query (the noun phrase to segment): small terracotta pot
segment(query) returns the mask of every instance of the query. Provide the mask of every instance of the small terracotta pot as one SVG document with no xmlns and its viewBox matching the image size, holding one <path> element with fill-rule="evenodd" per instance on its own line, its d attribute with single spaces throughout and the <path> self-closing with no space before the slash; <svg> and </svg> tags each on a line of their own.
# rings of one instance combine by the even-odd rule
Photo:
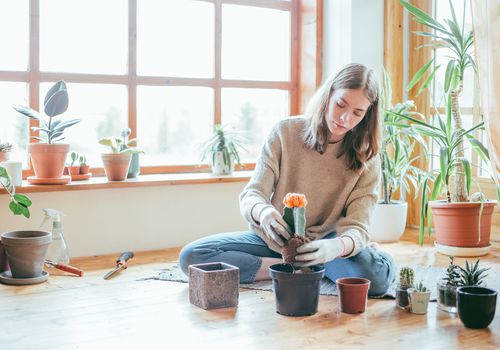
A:
<svg viewBox="0 0 500 350">
<path fill-rule="evenodd" d="M 127 174 L 129 167 L 131 159 L 131 154 L 124 153 L 122 154 L 101 154 L 105 172 L 107 177 L 109 181 L 122 181 L 126 179 Z"/>
<path fill-rule="evenodd" d="M 451 203 L 444 201 L 433 201 L 429 203 L 432 210 L 433 221 L 436 232 L 436 240 L 438 244 L 455 247 L 487 247 L 490 243 L 490 238 L 492 215 L 497 203 L 496 201 L 488 201 L 483 204 L 483 210 L 480 217 L 480 203 L 475 202 Z M 480 240 L 478 229 L 479 219 L 481 220 Z"/>
<path fill-rule="evenodd" d="M 80 166 L 70 166 L 68 167 L 69 171 L 69 174 L 72 175 L 79 175 L 80 173 Z"/>
<path fill-rule="evenodd" d="M 340 308 L 342 312 L 352 314 L 362 313 L 366 310 L 368 292 L 370 285 L 370 280 L 362 278 L 353 278 L 347 277 L 345 278 L 338 278 L 335 282 L 339 291 L 340 303 Z"/>
<path fill-rule="evenodd" d="M 65 162 L 69 149 L 69 144 L 55 144 L 33 143 L 28 144 L 28 151 L 30 155 L 36 177 L 39 178 L 46 179 L 61 178 L 63 174 Z"/>
<path fill-rule="evenodd" d="M 79 173 L 80 175 L 84 175 L 89 173 L 90 167 L 89 165 L 80 165 L 79 169 Z"/>
</svg>

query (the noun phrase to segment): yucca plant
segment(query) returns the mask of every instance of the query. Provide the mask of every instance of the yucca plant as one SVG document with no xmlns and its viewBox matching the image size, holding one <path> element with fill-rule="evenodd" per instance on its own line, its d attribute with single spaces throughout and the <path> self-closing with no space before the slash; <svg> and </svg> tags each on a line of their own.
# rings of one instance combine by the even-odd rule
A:
<svg viewBox="0 0 500 350">
<path fill-rule="evenodd" d="M 421 189 L 422 193 L 420 219 L 419 242 L 422 246 L 424 238 L 425 222 L 430 236 L 431 218 L 431 213 L 428 206 L 430 200 L 435 200 L 444 193 L 448 202 L 469 202 L 472 179 L 472 166 L 479 166 L 471 163 L 464 155 L 465 149 L 472 148 L 486 165 L 483 169 L 490 174 L 490 164 L 488 149 L 474 135 L 477 131 L 484 130 L 484 122 L 479 123 L 466 130 L 463 128 L 459 105 L 459 97 L 463 89 L 463 79 L 465 70 L 470 67 L 476 70 L 472 54 L 473 34 L 471 30 L 466 31 L 464 27 L 465 11 L 460 21 L 457 19 L 453 5 L 450 0 L 452 19 L 446 19 L 441 23 L 405 0 L 400 0 L 401 4 L 413 15 L 416 22 L 423 24 L 429 28 L 428 32 L 417 31 L 415 34 L 432 38 L 432 42 L 424 45 L 439 48 L 446 48 L 452 51 L 445 72 L 444 87 L 446 99 L 446 116 L 443 118 L 436 112 L 428 122 L 423 115 L 405 115 L 397 113 L 401 118 L 409 121 L 414 129 L 422 135 L 429 137 L 437 143 L 439 150 L 430 156 L 439 159 L 439 168 L 430 170 L 423 179 Z M 417 92 L 420 93 L 429 86 L 440 66 L 434 66 L 434 57 L 418 71 L 408 85 L 409 90 L 423 80 Z M 500 188 L 496 185 L 497 196 L 500 200 Z M 450 188 L 453 182 L 454 188 Z M 480 212 L 482 212 L 482 200 Z M 490 175 L 494 181 L 494 176 Z"/>
<path fill-rule="evenodd" d="M 479 286 L 484 284 L 484 278 L 488 276 L 483 274 L 491 268 L 479 268 L 479 264 L 480 260 L 478 259 L 475 264 L 471 263 L 470 265 L 468 261 L 466 261 L 466 265 L 465 269 L 460 266 L 460 286 Z"/>
<path fill-rule="evenodd" d="M 243 146 L 245 140 L 240 133 L 229 129 L 228 126 L 223 126 L 220 124 L 215 124 L 213 134 L 204 144 L 201 153 L 201 161 L 209 160 L 211 164 L 214 164 L 217 152 L 222 152 L 223 160 L 225 166 L 231 167 L 232 158 L 237 164 L 241 165 L 241 159 L 239 153 L 240 150 L 246 150 Z"/>
</svg>

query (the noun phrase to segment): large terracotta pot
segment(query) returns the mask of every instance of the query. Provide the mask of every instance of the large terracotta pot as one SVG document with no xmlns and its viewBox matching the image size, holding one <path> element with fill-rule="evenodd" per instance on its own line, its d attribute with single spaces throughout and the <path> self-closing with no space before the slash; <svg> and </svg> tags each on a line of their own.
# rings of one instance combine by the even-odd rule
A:
<svg viewBox="0 0 500 350">
<path fill-rule="evenodd" d="M 483 210 L 480 216 L 480 203 L 474 202 L 449 203 L 445 201 L 433 201 L 429 203 L 432 210 L 433 221 L 436 233 L 436 243 L 445 246 L 475 248 L 487 247 L 490 243 L 491 222 L 494 209 L 497 203 L 496 201 L 488 201 L 483 203 Z M 479 230 L 479 219 L 480 221 L 480 233 Z"/>
<path fill-rule="evenodd" d="M 105 172 L 107 177 L 109 181 L 122 181 L 126 179 L 127 174 L 129 167 L 131 159 L 131 154 L 123 153 L 125 154 L 101 154 Z"/>
<path fill-rule="evenodd" d="M 30 155 L 36 177 L 42 179 L 50 179 L 61 178 L 63 174 L 65 162 L 69 151 L 69 144 L 55 144 L 33 143 L 28 144 L 28 151 Z"/>
</svg>

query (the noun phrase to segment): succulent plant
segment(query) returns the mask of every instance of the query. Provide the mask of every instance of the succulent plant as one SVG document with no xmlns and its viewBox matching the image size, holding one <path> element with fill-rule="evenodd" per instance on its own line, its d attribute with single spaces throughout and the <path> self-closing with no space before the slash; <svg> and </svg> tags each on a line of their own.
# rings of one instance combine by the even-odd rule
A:
<svg viewBox="0 0 500 350">
<path fill-rule="evenodd" d="M 139 153 L 145 153 L 131 146 L 135 145 L 136 139 L 128 139 L 131 132 L 131 128 L 125 128 L 121 130 L 120 137 L 114 136 L 101 138 L 99 141 L 100 144 L 111 147 L 111 153 L 117 154 L 124 153 L 132 153 L 130 154 Z"/>
<path fill-rule="evenodd" d="M 54 117 L 63 113 L 68 109 L 69 100 L 65 82 L 61 80 L 54 84 L 45 96 L 44 105 L 44 114 L 48 117 L 48 121 L 44 120 L 39 112 L 35 110 L 25 106 L 14 105 L 13 108 L 20 113 L 39 122 L 39 126 L 30 128 L 34 131 L 38 131 L 46 134 L 46 140 L 40 137 L 32 136 L 40 142 L 45 142 L 49 144 L 55 143 L 64 139 L 63 133 L 65 129 L 80 122 L 80 119 L 74 119 L 63 122 L 60 120 L 52 120 Z"/>
<path fill-rule="evenodd" d="M 450 262 L 448 266 L 446 271 L 446 275 L 443 279 L 446 283 L 447 285 L 452 286 L 459 286 L 460 284 L 461 275 L 461 271 L 459 266 L 455 264 L 453 255 L 450 258 Z"/>
<path fill-rule="evenodd" d="M 203 145 L 201 153 L 201 161 L 204 161 L 210 157 L 211 164 L 215 163 L 215 159 L 217 152 L 222 152 L 224 165 L 229 166 L 231 165 L 231 156 L 233 157 L 237 164 L 241 165 L 241 161 L 238 149 L 245 151 L 243 145 L 245 141 L 241 134 L 233 130 L 229 130 L 227 126 L 223 126 L 217 123 L 214 127 L 214 133 Z"/>
<path fill-rule="evenodd" d="M 414 271 L 412 268 L 408 267 L 402 267 L 399 274 L 400 280 L 400 285 L 405 286 L 413 286 L 414 280 Z"/>
<path fill-rule="evenodd" d="M 12 148 L 12 144 L 8 142 L 0 142 L 0 152 L 10 152 Z"/>
<path fill-rule="evenodd" d="M 429 291 L 429 289 L 424 285 L 423 284 L 421 280 L 416 286 L 415 289 L 419 292 L 420 292 L 424 293 Z"/>
<path fill-rule="evenodd" d="M 292 231 L 292 234 L 302 237 L 305 237 L 306 215 L 306 209 L 307 201 L 305 195 L 296 193 L 288 193 L 285 197 L 283 201 L 285 206 L 283 212 L 283 218 L 287 223 Z"/>
<path fill-rule="evenodd" d="M 479 268 L 479 264 L 480 260 L 478 259 L 475 264 L 471 263 L 470 265 L 468 261 L 466 261 L 466 265 L 465 269 L 459 266 L 460 272 L 460 285 L 465 286 L 478 286 L 484 284 L 484 278 L 488 276 L 483 274 L 491 268 Z"/>
</svg>

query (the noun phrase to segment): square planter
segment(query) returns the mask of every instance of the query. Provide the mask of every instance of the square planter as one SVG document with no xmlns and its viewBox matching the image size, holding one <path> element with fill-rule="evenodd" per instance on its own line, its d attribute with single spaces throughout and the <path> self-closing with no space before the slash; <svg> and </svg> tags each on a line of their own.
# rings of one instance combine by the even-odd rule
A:
<svg viewBox="0 0 500 350">
<path fill-rule="evenodd" d="M 222 262 L 217 262 L 213 263 L 189 265 L 189 299 L 192 304 L 206 310 L 219 308 L 234 307 L 238 306 L 239 290 L 239 268 Z"/>
</svg>

